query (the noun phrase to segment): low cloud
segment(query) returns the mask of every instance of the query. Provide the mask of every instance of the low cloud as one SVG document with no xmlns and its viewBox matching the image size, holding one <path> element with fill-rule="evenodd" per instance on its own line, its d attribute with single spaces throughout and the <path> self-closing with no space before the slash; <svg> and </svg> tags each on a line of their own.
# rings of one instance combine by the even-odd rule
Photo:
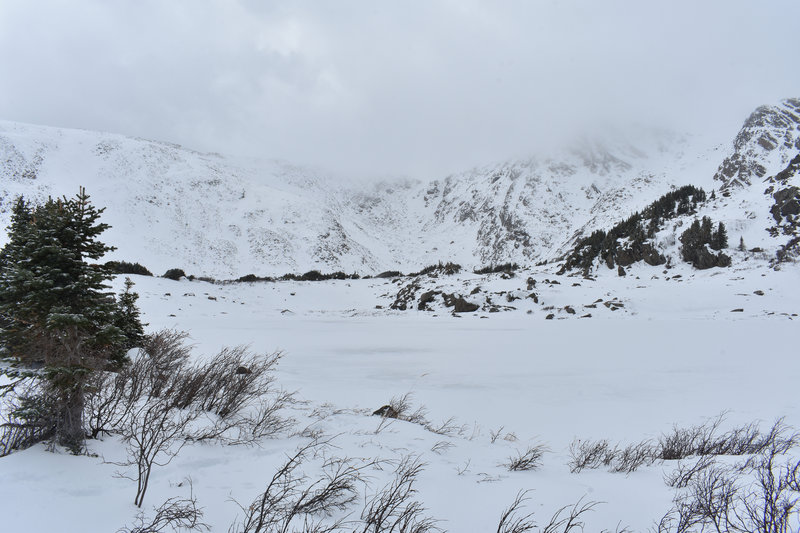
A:
<svg viewBox="0 0 800 533">
<path fill-rule="evenodd" d="M 800 94 L 800 69 L 796 69 L 796 21 L 800 19 L 800 2 L 778 0 L 765 4 L 736 0 L 700 2 L 679 0 L 667 3 L 620 1 L 416 1 L 389 3 L 359 2 L 157 1 L 128 2 L 7 0 L 0 5 L 0 119 L 110 131 L 180 143 L 199 150 L 274 157 L 356 173 L 436 175 L 529 152 L 598 124 L 636 122 L 716 135 L 726 141 L 755 106 Z"/>
</svg>

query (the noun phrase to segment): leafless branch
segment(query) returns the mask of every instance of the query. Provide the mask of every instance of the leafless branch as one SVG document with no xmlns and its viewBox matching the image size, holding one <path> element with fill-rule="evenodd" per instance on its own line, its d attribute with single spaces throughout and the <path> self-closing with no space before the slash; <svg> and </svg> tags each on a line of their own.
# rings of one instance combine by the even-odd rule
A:
<svg viewBox="0 0 800 533">
<path fill-rule="evenodd" d="M 510 506 L 503 511 L 497 529 L 497 533 L 521 533 L 533 530 L 535 526 L 533 519 L 533 513 L 521 515 L 521 510 L 524 505 L 530 498 L 526 497 L 529 491 L 520 491 Z"/>
</svg>

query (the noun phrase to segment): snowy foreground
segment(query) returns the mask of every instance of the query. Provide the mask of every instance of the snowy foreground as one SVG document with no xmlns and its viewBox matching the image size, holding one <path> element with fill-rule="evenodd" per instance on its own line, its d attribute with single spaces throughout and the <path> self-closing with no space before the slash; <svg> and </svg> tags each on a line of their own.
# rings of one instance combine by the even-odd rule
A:
<svg viewBox="0 0 800 533">
<path fill-rule="evenodd" d="M 797 344 L 800 274 L 793 266 L 779 272 L 764 270 L 662 271 L 644 267 L 621 279 L 607 272 L 596 280 L 525 272 L 511 279 L 465 275 L 424 281 L 425 288 L 443 287 L 467 296 L 477 285 L 486 293 L 524 293 L 527 276 L 537 279 L 538 304 L 527 298 L 502 303 L 516 309 L 495 313 L 481 311 L 455 316 L 434 301 L 433 311 L 388 311 L 402 281 L 372 280 L 218 285 L 133 276 L 148 331 L 173 328 L 189 332 L 198 359 L 212 355 L 223 346 L 248 345 L 256 353 L 283 352 L 277 375 L 278 383 L 305 401 L 288 413 L 298 421 L 294 430 L 253 447 L 188 444 L 169 465 L 155 468 L 142 510 L 149 513 L 169 497 L 189 495 L 188 478 L 212 531 L 226 531 L 250 504 L 286 457 L 315 434 L 334 439 L 326 455 L 395 461 L 412 454 L 427 463 L 418 481 L 416 497 L 443 529 L 453 532 L 495 531 L 501 514 L 520 490 L 530 490 L 525 508 L 542 527 L 556 510 L 581 500 L 601 503 L 583 517 L 587 531 L 648 530 L 670 509 L 675 492 L 663 479 L 678 466 L 676 461 L 657 462 L 626 475 L 603 468 L 569 473 L 570 445 L 576 439 L 605 439 L 622 445 L 658 437 L 676 426 L 695 426 L 726 412 L 722 429 L 757 421 L 765 432 L 778 417 L 800 429 Z M 110 463 L 124 460 L 124 447 L 115 437 L 89 442 L 90 457 L 46 452 L 44 444 L 0 459 L 0 530 L 11 532 L 112 532 L 133 524 L 138 510 L 133 504 L 136 484 L 117 475 L 131 473 Z M 424 406 L 433 428 L 452 418 L 442 435 L 406 421 L 383 422 L 371 412 L 410 391 L 413 407 Z M 511 457 L 538 442 L 549 449 L 536 470 L 512 472 L 505 466 Z M 394 467 L 369 470 L 370 482 L 350 511 L 357 519 L 365 497 L 386 484 Z M 306 473 L 314 476 L 320 461 L 310 461 Z M 596 300 L 620 302 L 622 307 L 595 305 Z"/>
</svg>

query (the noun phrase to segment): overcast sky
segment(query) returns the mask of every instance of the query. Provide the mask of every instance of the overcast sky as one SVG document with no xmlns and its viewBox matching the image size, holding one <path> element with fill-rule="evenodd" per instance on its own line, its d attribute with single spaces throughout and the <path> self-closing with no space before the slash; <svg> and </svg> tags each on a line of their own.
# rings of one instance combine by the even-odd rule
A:
<svg viewBox="0 0 800 533">
<path fill-rule="evenodd" d="M 800 46 L 797 29 L 800 13 L 799 0 L 659 0 L 547 0 L 507 1 L 438 0 L 274 2 L 263 0 L 0 0 L 0 119 L 99 130 L 179 143 L 198 150 L 275 157 L 352 172 L 434 175 L 533 151 L 545 142 L 604 121 L 639 122 L 697 132 L 735 131 L 754 106 L 800 95 Z"/>
</svg>

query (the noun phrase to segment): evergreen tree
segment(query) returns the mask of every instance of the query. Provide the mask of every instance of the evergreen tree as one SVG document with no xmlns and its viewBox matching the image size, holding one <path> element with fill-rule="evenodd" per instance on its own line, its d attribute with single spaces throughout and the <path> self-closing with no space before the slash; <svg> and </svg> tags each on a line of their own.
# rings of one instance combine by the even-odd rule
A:
<svg viewBox="0 0 800 533">
<path fill-rule="evenodd" d="M 713 222 L 709 217 L 705 216 L 702 219 L 700 227 L 701 227 L 700 236 L 702 243 L 709 243 L 712 241 L 713 227 Z"/>
<path fill-rule="evenodd" d="M 127 337 L 117 324 L 121 312 L 106 283 L 112 276 L 107 268 L 86 263 L 88 259 L 97 260 L 113 248 L 100 241 L 98 236 L 110 226 L 98 221 L 103 211 L 94 207 L 82 187 L 74 199 L 49 199 L 45 204 L 31 208 L 22 198 L 16 203 L 9 232 L 9 241 L 0 254 L 0 342 L 6 355 L 27 363 L 43 363 L 46 387 L 54 433 L 58 442 L 74 449 L 80 449 L 84 439 L 83 426 L 84 388 L 91 371 L 121 364 L 124 358 Z"/>
<path fill-rule="evenodd" d="M 724 226 L 721 222 L 717 231 L 712 232 L 713 224 L 709 217 L 703 217 L 702 221 L 694 220 L 690 227 L 681 235 L 680 240 L 682 244 L 681 253 L 684 261 L 691 263 L 695 268 L 704 269 L 716 266 L 725 267 L 730 265 L 730 257 L 721 252 L 715 255 L 708 250 L 707 245 L 714 249 L 715 244 L 723 245 L 718 250 L 727 246 L 727 237 Z"/>
<path fill-rule="evenodd" d="M 125 290 L 118 298 L 118 309 L 116 317 L 115 324 L 122 332 L 126 339 L 123 345 L 125 350 L 140 346 L 144 335 L 143 325 L 140 319 L 140 312 L 136 305 L 139 295 L 131 290 L 134 284 L 130 278 L 125 278 Z"/>
<path fill-rule="evenodd" d="M 743 238 L 743 236 L 740 236 L 740 241 L 738 249 L 739 251 L 744 252 L 746 251 L 746 247 Z"/>
<path fill-rule="evenodd" d="M 728 247 L 728 240 L 726 228 L 722 222 L 720 222 L 717 229 L 713 234 L 710 244 L 711 248 L 715 250 L 720 250 Z"/>
</svg>

